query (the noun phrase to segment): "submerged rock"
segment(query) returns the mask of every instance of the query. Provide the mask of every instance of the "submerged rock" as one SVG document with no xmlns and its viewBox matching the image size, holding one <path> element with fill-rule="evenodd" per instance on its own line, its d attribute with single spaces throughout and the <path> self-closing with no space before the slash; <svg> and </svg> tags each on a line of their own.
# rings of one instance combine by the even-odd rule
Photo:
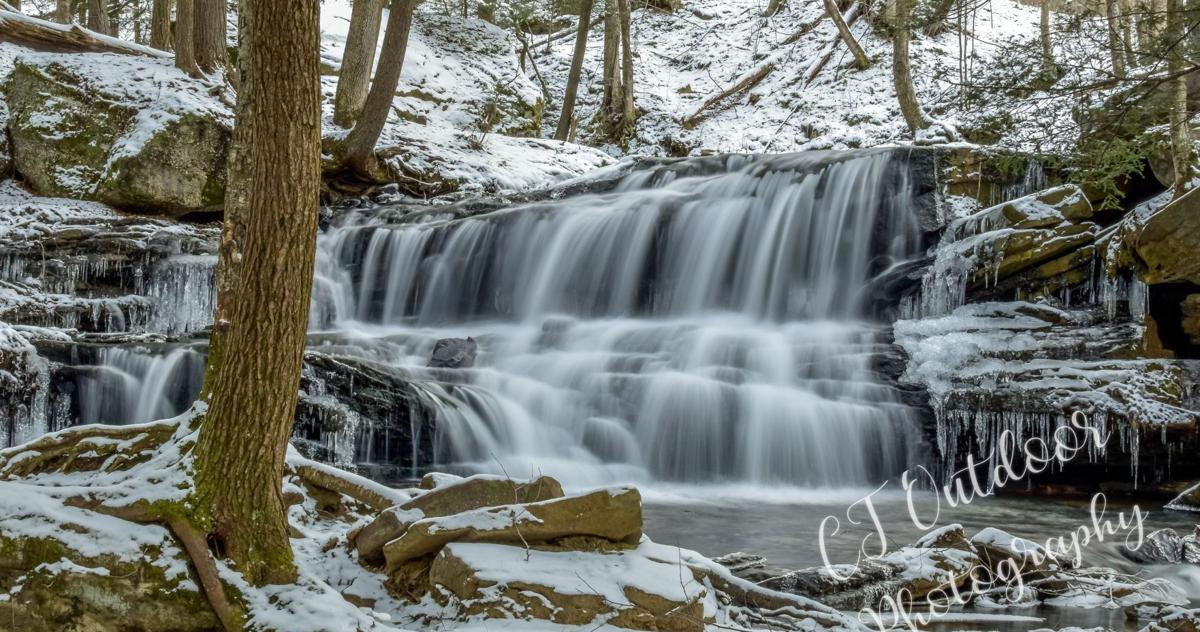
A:
<svg viewBox="0 0 1200 632">
<path fill-rule="evenodd" d="M 219 208 L 223 204 L 226 158 L 232 135 L 232 116 L 228 108 L 206 93 L 209 87 L 189 79 L 164 60 L 136 59 L 129 56 L 94 53 L 69 56 L 30 54 L 19 58 L 3 87 L 10 110 L 8 127 L 15 170 L 42 195 L 98 200 L 125 210 L 176 215 Z"/>
<path fill-rule="evenodd" d="M 478 347 L 476 341 L 471 337 L 464 338 L 451 338 L 441 339 L 436 342 L 427 366 L 435 368 L 468 368 L 474 365 Z"/>
</svg>

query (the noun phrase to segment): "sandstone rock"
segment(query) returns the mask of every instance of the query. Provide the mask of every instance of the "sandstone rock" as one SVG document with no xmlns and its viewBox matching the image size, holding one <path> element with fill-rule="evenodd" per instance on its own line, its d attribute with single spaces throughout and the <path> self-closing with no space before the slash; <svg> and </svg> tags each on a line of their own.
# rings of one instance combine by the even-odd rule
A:
<svg viewBox="0 0 1200 632">
<path fill-rule="evenodd" d="M 603 615 L 608 624 L 625 629 L 682 632 L 705 630 L 705 602 L 709 592 L 698 582 L 690 569 L 676 562 L 653 559 L 639 549 L 618 552 L 528 551 L 518 546 L 455 543 L 448 545 L 434 558 L 429 570 L 429 584 L 450 592 L 462 602 L 468 614 L 482 614 L 490 618 L 543 619 L 566 625 L 586 625 Z"/>
<path fill-rule="evenodd" d="M 1055 274 L 1079 268 L 1084 255 L 1075 253 L 1089 247 L 1095 240 L 1097 228 L 1093 223 L 1077 224 L 1062 224 L 1052 228 L 1020 229 L 1002 229 L 964 240 L 962 247 L 963 255 L 974 259 L 974 269 L 969 279 L 968 288 L 974 290 L 1003 286 L 1009 278 L 1022 273 L 1022 278 L 1010 282 L 1017 283 L 1051 279 Z"/>
<path fill-rule="evenodd" d="M 201 91 L 202 87 L 169 66 L 169 61 L 151 60 L 130 61 L 120 56 L 83 55 L 66 60 L 37 56 L 19 59 L 3 87 L 10 111 L 8 126 L 15 170 L 42 195 L 98 200 L 125 210 L 180 215 L 193 211 L 218 209 L 223 202 L 226 158 L 231 137 L 231 117 L 227 108 Z M 118 86 L 94 79 L 84 64 L 89 63 L 129 64 L 129 86 Z M 137 90 L 177 91 L 172 99 L 157 100 Z M 168 77 L 174 85 L 151 86 L 160 77 Z M 152 79 L 137 80 L 149 67 Z"/>
<path fill-rule="evenodd" d="M 563 492 L 559 482 L 550 477 L 541 477 L 532 481 L 518 483 L 512 480 L 483 476 L 473 476 L 435 489 L 401 505 L 384 511 L 371 523 L 362 529 L 353 539 L 361 559 L 374 563 L 382 562 L 384 545 L 403 535 L 414 522 L 427 518 L 443 517 L 482 508 L 543 501 L 563 497 Z"/>
<path fill-rule="evenodd" d="M 588 536 L 618 543 L 635 543 L 641 536 L 642 517 L 640 492 L 633 488 L 619 488 L 540 502 L 479 509 L 448 516 L 420 520 L 410 525 L 402 535 L 386 544 L 383 550 L 389 573 L 408 561 L 433 554 L 450 542 L 483 542 L 522 545 L 532 545 L 577 536 Z"/>
<path fill-rule="evenodd" d="M 1200 632 L 1200 609 L 1166 608 L 1163 613 L 1139 632 Z"/>
<path fill-rule="evenodd" d="M 1000 568 L 1001 564 L 1008 561 L 1021 571 L 1022 575 L 1029 573 L 1036 573 L 1040 574 L 1055 570 L 1061 566 L 1045 548 L 1033 541 L 1014 536 L 1002 530 L 990 527 L 984 529 L 974 536 L 970 540 L 984 563 L 994 571 Z"/>
<path fill-rule="evenodd" d="M 1191 294 L 1184 299 L 1181 304 L 1182 322 L 1182 328 L 1194 344 L 1200 344 L 1200 294 Z"/>
<path fill-rule="evenodd" d="M 1149 218 L 1131 238 L 1134 253 L 1141 264 L 1140 270 L 1143 280 L 1150 285 L 1165 283 L 1186 282 L 1200 285 L 1200 257 L 1195 256 L 1200 250 L 1200 189 L 1196 189 L 1169 203 Z"/>
<path fill-rule="evenodd" d="M 462 481 L 463 477 L 452 474 L 439 472 L 431 472 L 424 475 L 419 482 L 418 487 L 420 489 L 430 490 L 457 482 Z"/>
<path fill-rule="evenodd" d="M 437 368 L 467 368 L 473 366 L 477 352 L 477 343 L 472 337 L 464 338 L 449 338 L 437 340 L 427 366 Z"/>
<path fill-rule="evenodd" d="M 1064 222 L 1076 223 L 1090 219 L 1094 209 L 1082 190 L 1074 185 L 1063 185 L 997 205 L 955 222 L 950 227 L 951 234 L 961 236 L 980 234 L 1004 228 L 1027 229 L 1054 227 Z"/>
</svg>

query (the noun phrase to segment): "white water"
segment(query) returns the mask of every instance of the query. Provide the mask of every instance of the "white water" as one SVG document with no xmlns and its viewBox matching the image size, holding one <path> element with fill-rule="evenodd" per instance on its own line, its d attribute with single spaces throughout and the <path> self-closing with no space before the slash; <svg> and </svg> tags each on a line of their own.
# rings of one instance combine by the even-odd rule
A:
<svg viewBox="0 0 1200 632">
<path fill-rule="evenodd" d="M 869 370 L 877 330 L 867 323 L 862 290 L 873 274 L 916 253 L 920 239 L 909 209 L 906 173 L 883 153 L 825 165 L 810 157 L 755 162 L 734 158 L 716 175 L 679 177 L 672 171 L 644 171 L 628 177 L 615 191 L 511 208 L 472 218 L 389 224 L 359 217 L 321 236 L 314 320 L 354 338 L 372 358 L 408 368 L 427 384 L 430 405 L 438 409 L 436 449 L 444 467 L 525 475 L 541 471 L 577 484 L 624 480 L 784 482 L 809 488 L 869 484 L 905 468 L 915 456 L 920 433 L 910 415 Z M 451 371 L 422 369 L 437 338 L 469 336 L 481 342 L 476 369 Z"/>
</svg>

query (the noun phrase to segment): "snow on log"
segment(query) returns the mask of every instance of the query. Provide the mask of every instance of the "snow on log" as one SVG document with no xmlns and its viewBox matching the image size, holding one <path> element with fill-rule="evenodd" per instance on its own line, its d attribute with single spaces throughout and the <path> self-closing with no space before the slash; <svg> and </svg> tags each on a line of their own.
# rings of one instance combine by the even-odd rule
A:
<svg viewBox="0 0 1200 632">
<path fill-rule="evenodd" d="M 86 29 L 76 24 L 65 25 L 27 16 L 12 10 L 0 9 L 0 42 L 12 42 L 38 50 L 53 52 L 108 52 L 170 58 L 170 54 L 159 50 L 124 41 L 114 37 Z"/>
</svg>

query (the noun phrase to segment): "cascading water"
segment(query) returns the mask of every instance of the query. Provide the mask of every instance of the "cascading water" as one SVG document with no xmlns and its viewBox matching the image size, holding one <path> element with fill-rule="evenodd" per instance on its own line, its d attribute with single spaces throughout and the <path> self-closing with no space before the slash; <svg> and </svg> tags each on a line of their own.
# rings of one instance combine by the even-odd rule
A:
<svg viewBox="0 0 1200 632">
<path fill-rule="evenodd" d="M 205 356 L 190 347 L 179 347 L 162 354 L 154 353 L 134 348 L 112 348 L 100 350 L 97 365 L 77 377 L 78 397 L 78 419 L 80 423 L 137 423 L 172 417 L 186 409 L 199 393 L 205 369 Z"/>
<path fill-rule="evenodd" d="M 868 282 L 891 265 L 914 256 L 921 247 L 905 166 L 886 152 L 851 157 L 809 154 L 758 159 L 731 157 L 716 169 L 655 168 L 628 175 L 613 191 L 516 206 L 471 217 L 423 213 L 387 220 L 388 212 L 352 217 L 321 236 L 314 323 L 343 331 L 376 360 L 407 368 L 438 415 L 436 450 L 441 466 L 524 475 L 538 470 L 578 483 L 652 478 L 661 480 L 778 482 L 811 487 L 873 483 L 905 467 L 915 455 L 921 434 L 910 413 L 870 369 L 878 331 L 869 322 Z M 471 335 L 480 341 L 481 353 L 475 369 L 423 369 L 436 339 Z"/>
</svg>

